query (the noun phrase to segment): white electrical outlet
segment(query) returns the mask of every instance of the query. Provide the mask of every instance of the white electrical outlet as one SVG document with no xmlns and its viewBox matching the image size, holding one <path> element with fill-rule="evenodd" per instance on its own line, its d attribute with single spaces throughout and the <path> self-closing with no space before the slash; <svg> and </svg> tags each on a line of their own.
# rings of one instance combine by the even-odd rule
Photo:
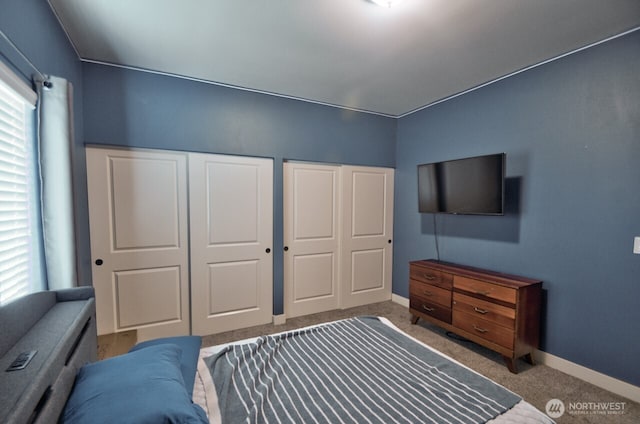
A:
<svg viewBox="0 0 640 424">
<path fill-rule="evenodd" d="M 635 237 L 634 240 L 634 244 L 633 253 L 636 254 L 640 254 L 640 237 Z"/>
</svg>

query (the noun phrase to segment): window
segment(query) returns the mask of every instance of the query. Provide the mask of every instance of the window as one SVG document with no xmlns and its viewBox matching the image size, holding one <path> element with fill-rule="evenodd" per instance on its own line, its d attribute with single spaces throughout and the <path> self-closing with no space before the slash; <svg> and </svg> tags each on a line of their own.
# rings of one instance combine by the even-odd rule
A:
<svg viewBox="0 0 640 424">
<path fill-rule="evenodd" d="M 0 304 L 5 304 L 41 287 L 33 282 L 39 281 L 39 241 L 37 199 L 36 195 L 37 191 L 34 138 L 35 113 L 33 107 L 34 93 L 0 62 L 0 130 Z"/>
</svg>

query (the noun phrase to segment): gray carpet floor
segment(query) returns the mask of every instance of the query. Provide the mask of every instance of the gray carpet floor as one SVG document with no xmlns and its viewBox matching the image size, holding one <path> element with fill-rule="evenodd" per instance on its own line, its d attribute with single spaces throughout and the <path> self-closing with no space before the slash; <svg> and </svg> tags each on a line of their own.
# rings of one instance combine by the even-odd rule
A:
<svg viewBox="0 0 640 424">
<path fill-rule="evenodd" d="M 372 315 L 385 317 L 406 333 L 453 358 L 513 391 L 543 412 L 548 401 L 552 399 L 562 400 L 566 405 L 570 402 L 624 402 L 622 415 L 603 415 L 594 413 L 591 409 L 585 410 L 583 414 L 570 415 L 566 413 L 555 421 L 559 424 L 570 423 L 613 423 L 636 424 L 640 423 L 640 404 L 636 403 L 544 365 L 530 365 L 520 359 L 517 364 L 519 373 L 514 375 L 508 371 L 500 355 L 471 342 L 452 337 L 443 330 L 421 320 L 415 325 L 411 324 L 408 308 L 390 301 L 355 308 L 327 312 L 289 319 L 282 325 L 277 326 L 270 324 L 203 337 L 203 347 L 234 341 L 256 336 L 280 332 L 320 323 L 356 316 Z"/>
</svg>

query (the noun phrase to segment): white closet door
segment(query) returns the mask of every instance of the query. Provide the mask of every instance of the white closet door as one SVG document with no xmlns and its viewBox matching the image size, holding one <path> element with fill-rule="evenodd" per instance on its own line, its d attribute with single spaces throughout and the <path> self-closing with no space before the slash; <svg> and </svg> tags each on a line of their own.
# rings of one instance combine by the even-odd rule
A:
<svg viewBox="0 0 640 424">
<path fill-rule="evenodd" d="M 97 148 L 89 147 L 86 151 L 93 280 L 96 295 L 97 329 L 99 335 L 127 330 L 136 329 L 139 341 L 157 337 L 189 334 L 189 293 L 186 155 L 172 152 Z"/>
<path fill-rule="evenodd" d="M 284 163 L 284 242 L 286 251 L 284 255 L 284 271 L 285 313 L 287 317 L 292 317 L 330 310 L 337 309 L 339 304 L 338 280 L 339 276 L 339 215 L 340 207 L 339 184 L 339 167 L 334 166 L 298 163 Z"/>
<path fill-rule="evenodd" d="M 385 168 L 342 166 L 343 220 L 341 243 L 342 252 L 341 307 L 346 308 L 383 301 L 391 299 L 392 271 L 393 207 L 394 169 Z"/>
<path fill-rule="evenodd" d="M 190 201 L 192 333 L 199 335 L 211 334 L 272 322 L 273 264 L 272 256 L 273 220 L 273 160 L 266 159 L 205 154 L 189 154 L 189 179 Z"/>
</svg>

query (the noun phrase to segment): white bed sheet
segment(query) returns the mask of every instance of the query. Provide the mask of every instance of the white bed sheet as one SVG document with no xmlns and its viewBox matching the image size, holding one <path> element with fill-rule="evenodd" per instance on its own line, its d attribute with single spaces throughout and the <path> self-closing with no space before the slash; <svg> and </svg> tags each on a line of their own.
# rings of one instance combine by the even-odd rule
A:
<svg viewBox="0 0 640 424">
<path fill-rule="evenodd" d="M 231 344 L 244 344 L 256 341 L 257 337 L 247 339 L 204 348 L 200 350 L 198 365 L 194 387 L 193 396 L 193 401 L 199 405 L 204 409 L 212 424 L 221 424 L 221 418 L 218 404 L 217 395 L 211 375 L 204 361 L 205 358 L 216 353 L 221 349 Z M 520 400 L 514 407 L 487 423 L 491 424 L 554 424 L 553 420 L 545 414 L 526 401 Z M 477 374 L 477 372 L 445 354 L 431 347 L 419 340 L 402 331 L 387 319 L 383 317 L 378 317 L 381 322 L 412 340 L 428 349 L 437 353 L 457 364 L 468 369 Z M 304 327 L 311 328 L 324 325 L 326 323 Z"/>
</svg>

